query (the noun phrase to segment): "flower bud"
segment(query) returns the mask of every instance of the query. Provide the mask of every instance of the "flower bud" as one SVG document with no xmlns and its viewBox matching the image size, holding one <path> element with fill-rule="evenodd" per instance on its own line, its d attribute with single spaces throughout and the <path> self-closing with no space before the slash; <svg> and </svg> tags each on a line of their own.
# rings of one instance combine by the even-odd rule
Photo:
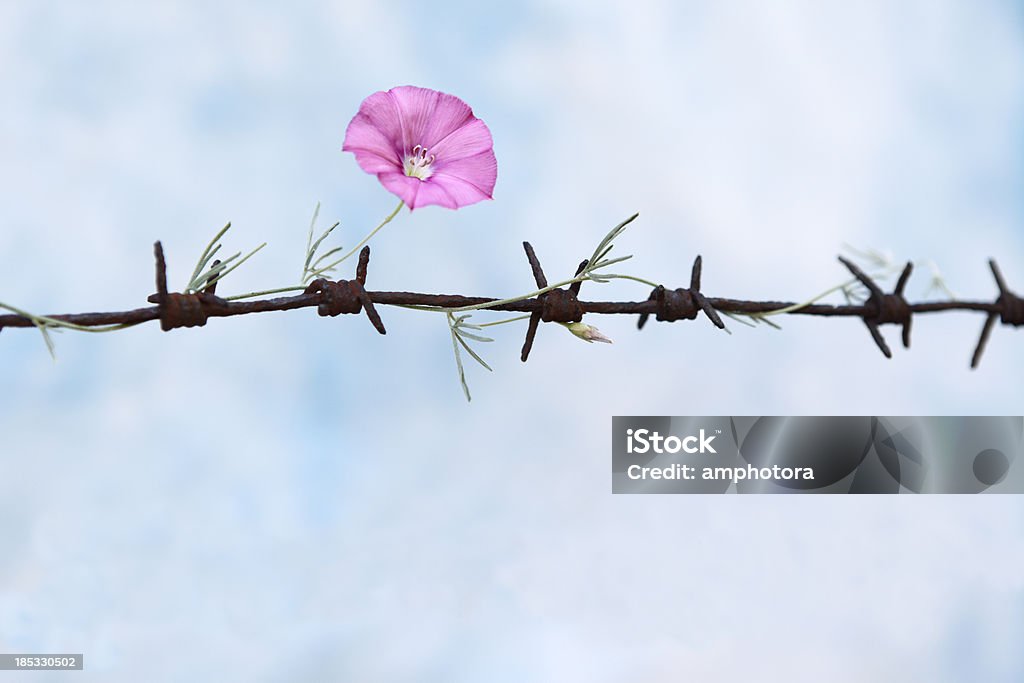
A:
<svg viewBox="0 0 1024 683">
<path fill-rule="evenodd" d="M 569 323 L 564 326 L 574 335 L 590 343 L 595 342 L 612 343 L 612 340 L 600 332 L 597 328 L 582 322 Z"/>
</svg>

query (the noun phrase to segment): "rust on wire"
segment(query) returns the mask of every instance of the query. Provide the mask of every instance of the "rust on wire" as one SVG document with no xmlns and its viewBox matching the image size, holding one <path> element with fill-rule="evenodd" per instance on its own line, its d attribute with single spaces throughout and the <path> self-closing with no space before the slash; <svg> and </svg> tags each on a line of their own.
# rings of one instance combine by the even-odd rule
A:
<svg viewBox="0 0 1024 683">
<path fill-rule="evenodd" d="M 50 315 L 46 317 L 80 326 L 131 325 L 158 319 L 164 331 L 185 327 L 202 327 L 209 318 L 316 307 L 321 317 L 364 312 L 378 333 L 387 332 L 375 307 L 382 305 L 411 306 L 441 309 L 486 306 L 488 310 L 530 313 L 521 359 L 528 359 L 541 322 L 571 323 L 580 321 L 585 314 L 618 314 L 639 315 L 638 326 L 642 328 L 652 314 L 660 321 L 695 320 L 702 311 L 716 327 L 724 328 L 719 312 L 743 315 L 757 315 L 786 308 L 788 314 L 827 317 L 858 317 L 865 323 L 875 343 L 886 357 L 893 355 L 879 328 L 884 324 L 901 325 L 903 345 L 909 348 L 912 315 L 959 310 L 981 312 L 987 315 L 970 367 L 977 367 L 996 322 L 1015 327 L 1024 326 L 1024 300 L 1009 289 L 995 260 L 988 261 L 1000 293 L 994 302 L 964 301 L 957 300 L 908 303 L 903 293 L 912 272 L 911 262 L 903 270 L 892 294 L 887 294 L 854 263 L 840 256 L 842 264 L 868 289 L 869 297 L 861 304 L 833 305 L 816 303 L 798 306 L 790 302 L 706 297 L 701 291 L 702 257 L 694 259 L 689 288 L 655 287 L 645 301 L 583 301 L 578 298 L 582 282 L 578 281 L 565 288 L 553 288 L 535 297 L 512 301 L 475 296 L 365 290 L 370 253 L 369 246 L 361 249 L 354 280 L 315 279 L 300 295 L 245 301 L 228 301 L 216 295 L 217 279 L 197 293 L 177 293 L 168 291 L 165 256 L 160 241 L 154 244 L 156 292 L 147 299 L 156 306 L 123 311 Z M 522 243 L 538 289 L 548 289 L 548 280 L 530 243 Z M 36 328 L 38 319 L 14 313 L 0 315 L 0 331 L 5 327 Z M 575 273 L 579 277 L 589 262 L 583 261 Z"/>
<path fill-rule="evenodd" d="M 207 284 L 203 291 L 205 294 L 214 295 L 216 291 L 217 286 L 219 282 L 219 278 L 215 278 Z M 211 264 L 211 268 L 216 268 L 222 261 L 216 258 Z"/>
<path fill-rule="evenodd" d="M 212 283 L 202 292 L 186 294 L 168 292 L 166 276 L 166 263 L 161 242 L 157 241 L 154 245 L 154 253 L 156 264 L 156 293 L 149 296 L 147 300 L 158 305 L 158 315 L 163 332 L 182 327 L 204 327 L 209 317 L 209 308 L 223 306 L 228 303 L 213 293 L 217 282 Z"/>
<path fill-rule="evenodd" d="M 314 279 L 303 292 L 307 295 L 315 295 L 318 299 L 317 305 L 318 315 L 325 317 L 332 317 L 342 314 L 357 314 L 364 310 L 369 321 L 380 334 L 386 334 L 386 330 L 372 300 L 365 288 L 370 253 L 370 249 L 368 245 L 360 251 L 355 280 L 330 280 L 323 278 Z"/>
<path fill-rule="evenodd" d="M 995 309 L 990 311 L 985 322 L 977 345 L 971 361 L 971 368 L 977 368 L 997 318 L 1002 324 L 1017 327 L 1024 325 L 1024 300 L 1009 289 L 995 260 L 990 258 L 989 265 L 997 284 L 999 295 L 995 302 Z"/>
<path fill-rule="evenodd" d="M 568 289 L 556 288 L 539 295 L 536 300 L 541 306 L 532 310 L 521 355 L 521 362 L 527 362 L 540 322 L 552 322 L 569 323 L 581 321 L 585 311 L 578 298 L 582 282 L 577 280 Z M 533 248 L 528 241 L 524 241 L 523 246 L 534 276 L 538 289 L 544 289 L 548 287 L 547 279 Z M 585 259 L 578 267 L 574 277 L 579 275 L 589 263 Z"/>
<path fill-rule="evenodd" d="M 526 362 L 531 351 L 535 337 L 541 318 L 541 310 L 533 310 L 530 316 L 523 346 L 521 352 L 521 361 Z M 547 281 L 539 262 L 532 247 L 528 241 L 524 241 L 523 245 L 534 276 L 537 287 L 542 289 L 547 287 Z"/>
<path fill-rule="evenodd" d="M 672 322 L 680 320 L 694 320 L 702 310 L 712 323 L 721 330 L 726 328 L 717 312 L 708 300 L 701 292 L 702 258 L 698 254 L 691 269 L 691 280 L 689 289 L 679 288 L 670 291 L 662 285 L 655 286 L 647 300 L 655 303 L 655 314 L 658 321 Z M 648 320 L 650 313 L 645 312 L 640 314 L 637 325 L 641 330 Z"/>
<path fill-rule="evenodd" d="M 840 262 L 868 289 L 870 294 L 864 305 L 871 311 L 861 316 L 877 346 L 888 359 L 892 357 L 891 351 L 879 329 L 881 324 L 902 324 L 902 342 L 905 348 L 909 348 L 912 317 L 912 310 L 903 293 L 913 269 L 913 264 L 908 262 L 902 272 L 892 294 L 885 294 L 877 284 L 858 267 L 846 258 L 839 256 Z"/>
</svg>

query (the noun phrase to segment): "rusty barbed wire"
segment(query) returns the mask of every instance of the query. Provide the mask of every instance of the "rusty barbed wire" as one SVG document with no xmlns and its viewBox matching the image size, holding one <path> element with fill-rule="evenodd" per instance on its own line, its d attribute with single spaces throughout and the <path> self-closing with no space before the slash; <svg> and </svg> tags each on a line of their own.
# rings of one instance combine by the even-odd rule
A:
<svg viewBox="0 0 1024 683">
<path fill-rule="evenodd" d="M 581 321 L 585 314 L 614 315 L 638 315 L 638 328 L 642 329 L 652 315 L 661 323 L 696 319 L 701 311 L 715 327 L 726 328 L 718 313 L 757 317 L 769 314 L 804 315 L 827 317 L 858 317 L 864 322 L 875 344 L 888 359 L 893 355 L 880 329 L 884 325 L 901 325 L 903 346 L 909 348 L 913 315 L 954 311 L 976 311 L 988 314 L 969 365 L 977 368 L 996 321 L 1015 328 L 1024 325 L 1024 300 L 1009 289 L 994 258 L 988 261 L 999 292 L 994 302 L 956 300 L 909 303 L 903 293 L 914 266 L 908 261 L 891 295 L 884 293 L 875 281 L 849 260 L 839 255 L 838 259 L 867 289 L 869 296 L 862 304 L 837 305 L 814 303 L 804 305 L 779 301 L 760 301 L 706 296 L 701 290 L 702 257 L 698 255 L 693 263 L 689 287 L 670 289 L 662 285 L 655 286 L 645 301 L 580 301 L 581 280 L 567 287 L 555 288 L 534 297 L 509 302 L 491 297 L 394 291 L 372 291 L 365 289 L 370 253 L 370 246 L 362 247 L 354 280 L 315 279 L 301 294 L 248 301 L 230 301 L 216 295 L 217 279 L 200 291 L 191 293 L 170 292 L 167 285 L 166 264 L 161 242 L 154 243 L 156 292 L 146 298 L 153 306 L 121 311 L 79 313 L 29 317 L 15 313 L 0 315 L 0 329 L 38 327 L 48 319 L 82 327 L 131 326 L 159 319 L 162 330 L 204 326 L 209 319 L 266 312 L 316 307 L 320 316 L 364 313 L 379 334 L 387 333 L 376 306 L 402 306 L 435 309 L 440 311 L 492 304 L 486 310 L 530 313 L 521 359 L 528 360 L 540 323 L 572 323 Z M 531 244 L 522 243 L 538 289 L 548 288 L 548 281 Z M 578 277 L 589 264 L 585 259 L 575 271 Z"/>
</svg>

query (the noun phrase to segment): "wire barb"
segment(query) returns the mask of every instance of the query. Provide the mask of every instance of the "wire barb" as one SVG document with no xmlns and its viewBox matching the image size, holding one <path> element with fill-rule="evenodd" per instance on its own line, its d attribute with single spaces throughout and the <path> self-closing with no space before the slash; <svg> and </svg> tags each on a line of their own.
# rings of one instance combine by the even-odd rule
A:
<svg viewBox="0 0 1024 683">
<path fill-rule="evenodd" d="M 990 258 L 989 265 L 997 285 L 999 294 L 995 302 L 995 310 L 990 311 L 985 322 L 971 361 L 971 369 L 977 368 L 997 318 L 999 318 L 1002 324 L 1017 327 L 1024 325 L 1024 300 L 1009 289 L 995 260 Z"/>
<path fill-rule="evenodd" d="M 702 258 L 699 254 L 693 263 L 689 289 L 679 288 L 670 291 L 661 284 L 654 288 L 647 299 L 656 305 L 656 320 L 667 322 L 696 319 L 701 310 L 718 329 L 725 329 L 724 322 L 704 295 L 700 292 L 702 271 Z M 650 314 L 646 312 L 640 314 L 637 325 L 641 330 L 646 323 Z"/>
<path fill-rule="evenodd" d="M 642 328 L 651 315 L 664 322 L 698 318 L 701 310 L 716 327 L 725 329 L 719 314 L 757 317 L 768 313 L 828 317 L 861 317 L 878 348 L 889 358 L 892 354 L 879 328 L 886 324 L 901 324 L 903 344 L 909 348 L 912 317 L 916 314 L 965 311 L 985 313 L 986 318 L 970 364 L 976 369 L 997 321 L 1009 326 L 1024 327 L 1024 299 L 1010 290 L 995 260 L 988 262 L 1000 293 L 994 302 L 955 300 L 908 303 L 903 294 L 913 270 L 911 262 L 904 267 L 893 292 L 886 295 L 875 281 L 849 260 L 838 257 L 867 293 L 867 300 L 843 305 L 705 297 L 701 291 L 702 257 L 695 257 L 688 288 L 669 289 L 659 284 L 644 301 L 583 301 L 578 298 L 583 281 L 605 282 L 596 271 L 614 261 L 605 258 L 624 222 L 604 239 L 591 259 L 581 262 L 574 278 L 562 284 L 568 287 L 552 289 L 531 244 L 522 243 L 537 286 L 542 292 L 526 298 L 500 299 L 469 295 L 365 290 L 371 248 L 364 246 L 360 252 L 354 279 L 333 282 L 322 277 L 309 284 L 301 294 L 245 301 L 220 299 L 215 292 L 226 271 L 216 272 L 229 260 L 214 263 L 207 271 L 216 275 L 202 279 L 201 291 L 170 292 L 167 283 L 167 265 L 161 241 L 154 243 L 156 293 L 147 297 L 154 306 L 121 311 L 36 315 L 0 302 L 0 329 L 14 327 L 46 330 L 58 327 L 91 331 L 109 331 L 159 319 L 162 330 L 203 326 L 210 317 L 225 317 L 269 311 L 281 311 L 316 306 L 321 317 L 363 312 L 381 335 L 387 333 L 375 306 L 388 305 L 452 312 L 480 309 L 524 313 L 529 317 L 521 359 L 528 359 L 541 322 L 579 322 L 585 314 L 639 315 L 638 326 Z M 472 330 L 496 323 L 474 326 L 457 317 L 452 324 L 457 347 L 463 338 L 483 342 Z M 202 265 L 211 260 L 215 245 L 203 253 Z M 274 295 L 294 288 L 263 292 Z"/>
<path fill-rule="evenodd" d="M 212 295 L 215 294 L 217 286 L 220 282 L 220 278 L 218 278 L 210 281 L 203 290 L 203 293 Z M 211 265 L 211 269 L 216 270 L 217 266 L 218 266 L 222 263 L 220 259 L 215 259 Z"/>
<path fill-rule="evenodd" d="M 521 362 L 527 362 L 540 322 L 554 322 L 569 323 L 582 321 L 584 310 L 577 297 L 583 281 L 576 281 L 567 288 L 554 288 L 536 297 L 541 307 L 532 311 L 521 353 Z M 523 245 L 538 288 L 543 289 L 548 287 L 547 279 L 533 248 L 529 242 L 524 241 Z M 584 260 L 577 268 L 575 276 L 579 276 L 588 265 L 589 260 Z"/>
<path fill-rule="evenodd" d="M 168 291 L 166 269 L 166 262 L 161 242 L 157 241 L 154 246 L 157 293 L 148 296 L 147 301 L 158 304 L 158 315 L 162 330 L 166 332 L 180 327 L 203 327 L 209 318 L 210 309 L 226 306 L 227 302 L 214 294 L 216 281 L 212 282 L 201 292 L 185 294 Z M 214 266 L 220 263 L 215 261 Z"/>
<path fill-rule="evenodd" d="M 870 294 L 864 305 L 870 311 L 861 316 L 873 339 L 886 358 L 892 358 L 892 353 L 878 327 L 883 324 L 902 324 L 902 342 L 905 348 L 909 348 L 912 317 L 912 311 L 903 294 L 906 285 L 913 270 L 913 262 L 908 262 L 902 272 L 892 294 L 885 294 L 877 284 L 857 266 L 842 256 L 838 256 L 839 261 L 869 290 Z"/>
<path fill-rule="evenodd" d="M 370 247 L 366 246 L 360 251 L 355 280 L 341 280 L 333 281 L 323 278 L 314 279 L 304 290 L 304 294 L 318 296 L 317 313 L 323 317 L 333 317 L 342 314 L 357 314 L 364 310 L 369 321 L 380 334 L 386 334 L 386 330 L 370 296 L 365 289 L 370 252 Z"/>
</svg>

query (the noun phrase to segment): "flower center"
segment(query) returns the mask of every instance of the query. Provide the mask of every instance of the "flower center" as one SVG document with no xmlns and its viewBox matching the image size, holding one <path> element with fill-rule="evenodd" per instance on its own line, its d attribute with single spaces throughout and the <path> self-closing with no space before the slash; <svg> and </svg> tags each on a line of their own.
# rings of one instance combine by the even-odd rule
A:
<svg viewBox="0 0 1024 683">
<path fill-rule="evenodd" d="M 436 156 L 428 153 L 428 149 L 420 145 L 416 145 L 412 150 L 412 154 L 407 156 L 404 161 L 404 171 L 407 176 L 414 177 L 424 181 L 432 175 L 432 170 L 430 167 Z"/>
</svg>

